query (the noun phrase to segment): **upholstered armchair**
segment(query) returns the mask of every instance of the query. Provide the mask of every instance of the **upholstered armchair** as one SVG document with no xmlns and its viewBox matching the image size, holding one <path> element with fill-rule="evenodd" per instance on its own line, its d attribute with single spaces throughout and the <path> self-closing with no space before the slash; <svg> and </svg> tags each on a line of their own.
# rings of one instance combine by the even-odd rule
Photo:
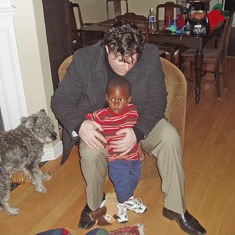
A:
<svg viewBox="0 0 235 235">
<path fill-rule="evenodd" d="M 167 106 L 165 114 L 167 119 L 177 130 L 181 138 L 182 142 L 182 147 L 183 149 L 184 137 L 185 121 L 186 109 L 186 105 L 187 87 L 186 80 L 184 74 L 180 70 L 180 69 L 173 64 L 167 60 L 161 57 L 161 59 L 163 70 L 165 74 L 165 78 L 166 86 L 168 94 L 167 101 Z M 158 173 L 156 165 L 156 158 L 152 156 L 147 156 L 143 162 L 142 166 L 141 179 L 145 179 L 158 176 Z M 66 72 L 68 67 L 73 59 L 73 54 L 63 62 L 59 68 L 58 73 L 60 82 L 62 80 Z"/>
</svg>

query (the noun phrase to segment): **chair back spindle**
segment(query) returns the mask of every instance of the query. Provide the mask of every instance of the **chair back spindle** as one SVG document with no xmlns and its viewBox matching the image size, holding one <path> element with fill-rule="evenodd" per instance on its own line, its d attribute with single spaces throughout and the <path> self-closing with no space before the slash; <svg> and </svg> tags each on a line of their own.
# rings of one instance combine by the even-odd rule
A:
<svg viewBox="0 0 235 235">
<path fill-rule="evenodd" d="M 132 12 L 128 12 L 128 13 L 123 14 L 125 15 L 120 15 L 115 17 L 115 22 L 116 20 L 125 19 L 129 21 L 134 23 L 135 24 L 142 30 L 144 38 L 146 42 L 149 42 L 148 37 L 149 32 L 148 25 L 148 20 L 145 16 L 141 15 L 136 15 L 136 14 Z"/>
<path fill-rule="evenodd" d="M 226 21 L 223 28 L 221 37 L 219 43 L 217 52 L 216 56 L 216 60 L 218 61 L 225 56 L 226 56 L 227 52 L 227 49 L 230 36 L 231 31 L 232 21 L 233 15 L 230 15 L 226 20 Z"/>
<path fill-rule="evenodd" d="M 125 9 L 127 14 L 128 12 L 128 0 L 106 0 L 106 5 L 107 15 L 107 19 L 110 19 L 110 14 L 109 16 L 110 10 L 109 6 L 111 2 L 112 4 L 113 2 L 113 7 L 114 17 L 115 17 L 122 14 L 121 9 L 122 11 L 122 4 L 120 3 L 124 2 L 125 4 Z"/>
<path fill-rule="evenodd" d="M 75 9 L 77 9 L 77 10 L 80 26 L 81 29 L 84 26 L 82 18 L 81 11 L 79 5 L 75 3 L 69 2 L 69 20 L 72 32 L 73 39 L 74 51 L 83 46 L 82 38 L 81 37 L 81 33 L 80 33 L 76 22 L 75 13 Z"/>
<path fill-rule="evenodd" d="M 84 23 L 83 20 L 81 11 L 80 6 L 76 3 L 69 2 L 69 21 L 70 27 L 72 31 L 73 41 L 74 51 L 75 51 L 80 48 L 83 47 L 90 45 L 99 41 L 101 37 L 101 33 L 87 32 L 82 31 L 82 28 L 92 24 L 93 23 Z M 77 17 L 79 21 L 77 23 Z M 80 26 L 80 27 L 77 26 L 81 25 Z"/>
<path fill-rule="evenodd" d="M 234 11 L 230 14 L 229 19 L 230 20 L 229 23 L 228 27 L 225 41 L 224 45 L 222 49 L 223 50 L 223 54 L 226 58 L 227 54 L 228 46 L 231 33 L 232 26 L 234 15 Z"/>
</svg>

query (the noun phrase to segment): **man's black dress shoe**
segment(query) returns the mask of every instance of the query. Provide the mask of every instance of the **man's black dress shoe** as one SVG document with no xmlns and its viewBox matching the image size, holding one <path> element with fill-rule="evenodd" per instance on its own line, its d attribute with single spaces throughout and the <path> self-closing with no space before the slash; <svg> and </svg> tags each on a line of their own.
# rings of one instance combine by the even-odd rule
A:
<svg viewBox="0 0 235 235">
<path fill-rule="evenodd" d="M 86 205 L 83 210 L 81 214 L 80 220 L 78 226 L 78 227 L 82 229 L 87 229 L 85 230 L 89 229 L 94 226 L 96 222 L 91 219 L 89 215 L 89 213 L 93 212 L 92 211 L 87 204 Z"/>
<path fill-rule="evenodd" d="M 92 211 L 87 204 L 86 205 L 83 210 L 81 214 L 80 220 L 78 226 L 80 228 L 87 230 L 94 226 L 96 222 L 91 219 L 89 215 Z M 105 199 L 106 201 L 105 194 L 103 194 L 102 203 Z"/>
<path fill-rule="evenodd" d="M 167 218 L 171 220 L 175 220 L 179 225 L 182 230 L 187 233 L 191 235 L 204 235 L 206 234 L 206 230 L 201 226 L 197 219 L 196 219 L 186 210 L 185 214 L 183 215 L 177 213 L 172 211 L 165 208 L 163 208 L 163 215 Z"/>
</svg>

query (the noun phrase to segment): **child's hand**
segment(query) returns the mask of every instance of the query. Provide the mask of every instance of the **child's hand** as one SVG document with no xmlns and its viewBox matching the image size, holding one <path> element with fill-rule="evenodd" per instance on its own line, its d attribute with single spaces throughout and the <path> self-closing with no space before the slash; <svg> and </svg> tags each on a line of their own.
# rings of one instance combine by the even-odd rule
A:
<svg viewBox="0 0 235 235">
<path fill-rule="evenodd" d="M 105 143 L 98 138 L 96 136 L 97 141 L 98 139 L 99 141 L 104 147 L 105 149 L 107 145 L 107 143 Z M 99 133 L 105 138 L 105 136 L 103 132 L 102 132 L 98 129 L 95 130 Z"/>
<path fill-rule="evenodd" d="M 145 158 L 145 155 L 144 151 L 142 147 L 142 143 L 140 141 L 138 145 L 139 157 L 142 162 Z"/>
</svg>

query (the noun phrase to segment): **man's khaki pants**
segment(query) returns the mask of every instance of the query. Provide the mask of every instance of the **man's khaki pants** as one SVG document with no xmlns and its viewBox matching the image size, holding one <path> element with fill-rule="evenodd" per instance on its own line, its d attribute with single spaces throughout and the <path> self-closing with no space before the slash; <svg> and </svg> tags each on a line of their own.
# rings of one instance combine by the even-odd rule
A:
<svg viewBox="0 0 235 235">
<path fill-rule="evenodd" d="M 182 157 L 181 140 L 175 128 L 166 120 L 162 118 L 155 126 L 146 138 L 142 142 L 143 149 L 149 154 L 154 155 L 157 159 L 157 165 L 162 181 L 162 190 L 165 194 L 164 201 L 164 207 L 180 214 L 184 214 L 186 210 L 185 195 L 184 191 L 185 179 L 182 163 Z M 80 151 L 82 171 L 87 185 L 86 191 L 87 197 L 87 203 L 91 210 L 96 210 L 100 205 L 103 197 L 105 177 L 107 173 L 107 165 L 108 152 L 106 148 L 99 151 L 90 149 L 83 141 L 81 141 L 79 151 Z"/>
</svg>

